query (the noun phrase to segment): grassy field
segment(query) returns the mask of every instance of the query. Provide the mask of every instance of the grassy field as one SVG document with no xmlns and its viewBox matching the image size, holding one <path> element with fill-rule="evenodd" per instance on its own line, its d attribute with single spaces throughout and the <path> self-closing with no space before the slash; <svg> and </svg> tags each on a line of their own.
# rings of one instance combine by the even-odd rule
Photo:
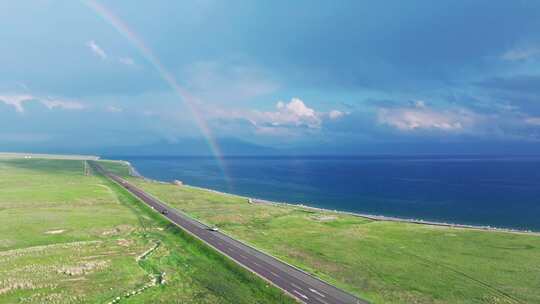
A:
<svg viewBox="0 0 540 304">
<path fill-rule="evenodd" d="M 241 303 L 263 303 L 290 303 L 294 302 L 279 291 L 211 250 L 165 221 L 115 184 L 99 176 L 85 176 L 84 162 L 74 160 L 15 159 L 1 159 L 0 167 L 0 303 L 108 303 L 119 296 L 121 303 Z"/>
<path fill-rule="evenodd" d="M 108 171 L 117 175 L 122 176 L 128 176 L 130 175 L 130 171 L 129 167 L 125 162 L 119 161 L 101 160 L 99 163 L 105 167 L 106 167 Z"/>
<path fill-rule="evenodd" d="M 150 182 L 137 178 L 130 178 L 134 183 L 178 209 L 209 224 L 217 226 L 223 231 L 286 261 L 302 268 L 357 295 L 377 303 L 540 303 L 540 236 L 534 235 L 481 231 L 392 222 L 376 221 L 330 212 L 320 212 L 296 207 L 249 204 L 245 198 L 215 193 L 190 187 Z"/>
</svg>

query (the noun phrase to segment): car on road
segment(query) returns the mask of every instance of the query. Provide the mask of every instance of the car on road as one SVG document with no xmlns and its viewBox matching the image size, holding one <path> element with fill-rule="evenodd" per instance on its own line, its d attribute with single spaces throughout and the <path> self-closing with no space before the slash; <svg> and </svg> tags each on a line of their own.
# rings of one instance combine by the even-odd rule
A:
<svg viewBox="0 0 540 304">
<path fill-rule="evenodd" d="M 220 230 L 216 227 L 209 227 L 208 230 L 216 232 Z"/>
<path fill-rule="evenodd" d="M 167 215 L 168 214 L 168 210 L 164 209 L 160 212 L 164 215 Z"/>
</svg>

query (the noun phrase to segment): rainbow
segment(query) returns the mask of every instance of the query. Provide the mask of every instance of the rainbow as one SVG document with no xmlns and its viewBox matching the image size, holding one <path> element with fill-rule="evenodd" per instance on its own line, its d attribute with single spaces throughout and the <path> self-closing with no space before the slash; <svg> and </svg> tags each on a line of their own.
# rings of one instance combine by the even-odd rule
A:
<svg viewBox="0 0 540 304">
<path fill-rule="evenodd" d="M 88 0 L 84 2 L 102 18 L 114 27 L 117 31 L 134 45 L 148 62 L 156 69 L 161 77 L 184 103 L 187 107 L 200 131 L 204 137 L 212 153 L 216 159 L 221 170 L 228 184 L 231 189 L 231 184 L 230 179 L 227 173 L 225 162 L 221 151 L 215 138 L 205 120 L 198 111 L 196 100 L 189 92 L 180 86 L 175 78 L 161 62 L 154 53 L 134 31 L 130 29 L 126 23 L 105 6 L 94 0 Z"/>
</svg>

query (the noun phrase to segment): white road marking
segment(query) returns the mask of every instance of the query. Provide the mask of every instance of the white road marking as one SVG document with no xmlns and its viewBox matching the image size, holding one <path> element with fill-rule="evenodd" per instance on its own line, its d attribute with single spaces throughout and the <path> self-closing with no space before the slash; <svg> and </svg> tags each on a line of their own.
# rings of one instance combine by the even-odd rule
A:
<svg viewBox="0 0 540 304">
<path fill-rule="evenodd" d="M 296 284 L 291 282 L 291 285 L 295 288 L 302 290 L 304 289 L 302 288 Z"/>
<path fill-rule="evenodd" d="M 303 298 L 307 300 L 308 299 L 309 299 L 307 296 L 297 291 L 298 290 L 293 290 L 293 292 L 294 292 Z"/>
<path fill-rule="evenodd" d="M 318 301 L 324 304 L 329 304 L 329 303 L 322 299 L 317 298 Z"/>
<path fill-rule="evenodd" d="M 326 296 L 316 290 L 311 288 L 308 289 L 311 291 L 311 292 L 316 294 L 324 298 Z"/>
<path fill-rule="evenodd" d="M 274 272 L 272 271 L 270 271 L 271 274 L 279 278 L 280 278 L 280 276 Z"/>
<path fill-rule="evenodd" d="M 253 262 L 253 264 L 259 267 L 262 266 L 256 262 Z"/>
</svg>

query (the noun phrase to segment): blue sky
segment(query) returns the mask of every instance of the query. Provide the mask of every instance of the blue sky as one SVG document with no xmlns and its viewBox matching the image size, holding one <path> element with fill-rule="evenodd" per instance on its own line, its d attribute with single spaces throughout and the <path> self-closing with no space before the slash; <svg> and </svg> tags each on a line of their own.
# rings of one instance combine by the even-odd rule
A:
<svg viewBox="0 0 540 304">
<path fill-rule="evenodd" d="M 81 148 L 132 145 L 161 141 L 177 142 L 189 137 L 237 138 L 262 145 L 291 148 L 341 147 L 354 153 L 367 146 L 406 143 L 422 148 L 449 143 L 466 146 L 472 143 L 487 142 L 514 147 L 517 154 L 523 145 L 537 145 L 540 135 L 540 2 L 531 0 L 500 1 L 466 0 L 440 1 L 218 1 L 210 0 L 137 2 L 122 0 L 83 1 L 21 0 L 0 3 L 0 140 L 4 147 L 62 147 Z M 182 93 L 178 94 L 164 76 L 164 72 L 171 77 Z M 206 134 L 197 120 L 210 130 Z"/>
</svg>

